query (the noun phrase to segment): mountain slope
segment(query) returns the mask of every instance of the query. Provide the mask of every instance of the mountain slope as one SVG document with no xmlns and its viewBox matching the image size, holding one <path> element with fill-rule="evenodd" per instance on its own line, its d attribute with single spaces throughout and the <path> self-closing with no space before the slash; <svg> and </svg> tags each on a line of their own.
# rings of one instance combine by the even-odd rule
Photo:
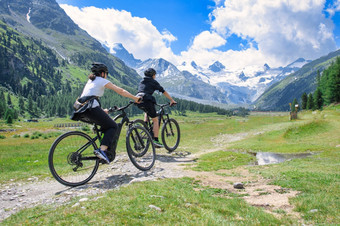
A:
<svg viewBox="0 0 340 226">
<path fill-rule="evenodd" d="M 138 74 L 132 69 L 126 66 L 124 62 L 110 54 L 101 45 L 99 42 L 90 36 L 83 30 L 78 27 L 66 14 L 54 0 L 0 0 L 0 18 L 7 24 L 18 31 L 37 40 L 41 40 L 42 43 L 56 52 L 59 58 L 66 60 L 70 63 L 86 70 L 88 70 L 92 61 L 100 61 L 108 65 L 110 75 L 119 83 L 134 87 L 139 81 Z"/>
<path fill-rule="evenodd" d="M 320 73 L 330 65 L 334 61 L 336 57 L 340 56 L 340 49 L 338 50 L 318 59 L 311 62 L 305 65 L 298 71 L 288 76 L 279 82 L 274 84 L 270 87 L 256 100 L 255 104 L 258 109 L 267 110 L 289 110 L 289 103 L 293 101 L 294 98 L 300 99 L 303 93 L 306 92 L 307 94 L 315 91 L 317 85 L 316 80 L 317 72 L 320 71 Z"/>
</svg>

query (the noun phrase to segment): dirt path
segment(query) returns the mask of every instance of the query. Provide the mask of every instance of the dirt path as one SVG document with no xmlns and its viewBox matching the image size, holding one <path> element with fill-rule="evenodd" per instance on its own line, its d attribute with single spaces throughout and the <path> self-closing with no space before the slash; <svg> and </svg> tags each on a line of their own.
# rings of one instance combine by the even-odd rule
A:
<svg viewBox="0 0 340 226">
<path fill-rule="evenodd" d="M 293 206 L 289 204 L 289 198 L 294 197 L 298 192 L 272 185 L 269 185 L 269 181 L 258 175 L 253 174 L 248 171 L 247 167 L 242 167 L 228 171 L 224 170 L 216 172 L 198 172 L 186 169 L 186 164 L 193 164 L 200 154 L 218 150 L 218 146 L 198 154 L 192 155 L 190 153 L 178 152 L 171 154 L 166 154 L 165 151 L 159 151 L 158 158 L 154 167 L 151 171 L 145 172 L 140 171 L 134 167 L 125 154 L 118 155 L 115 161 L 109 165 L 100 167 L 97 174 L 88 184 L 74 188 L 70 188 L 62 185 L 53 179 L 48 179 L 41 181 L 36 178 L 31 178 L 21 183 L 9 183 L 5 185 L 0 185 L 0 222 L 6 218 L 22 209 L 32 207 L 41 204 L 64 204 L 70 201 L 74 197 L 84 197 L 96 194 L 100 194 L 118 187 L 140 181 L 155 180 L 167 178 L 192 177 L 200 181 L 201 185 L 224 189 L 230 192 L 245 195 L 243 199 L 254 206 L 262 207 L 267 211 L 280 217 L 280 214 L 288 214 L 301 219 L 298 214 L 293 211 Z M 218 144 L 239 140 L 249 136 L 249 133 L 241 133 L 243 134 L 223 135 L 214 139 L 219 140 Z M 245 189 L 235 189 L 232 184 L 236 182 L 243 182 Z"/>
</svg>

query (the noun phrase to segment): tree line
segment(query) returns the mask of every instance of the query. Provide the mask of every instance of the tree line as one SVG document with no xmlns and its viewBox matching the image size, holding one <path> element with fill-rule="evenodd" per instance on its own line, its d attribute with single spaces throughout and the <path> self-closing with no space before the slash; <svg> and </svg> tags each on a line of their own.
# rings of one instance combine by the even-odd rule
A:
<svg viewBox="0 0 340 226">
<path fill-rule="evenodd" d="M 333 63 L 326 69 L 321 74 L 320 71 L 317 71 L 316 81 L 317 87 L 314 93 L 303 93 L 301 97 L 301 110 L 322 110 L 324 105 L 329 105 L 333 103 L 340 103 L 340 57 L 337 57 Z M 299 103 L 295 97 L 291 106 L 291 112 L 295 111 L 295 105 Z"/>
</svg>

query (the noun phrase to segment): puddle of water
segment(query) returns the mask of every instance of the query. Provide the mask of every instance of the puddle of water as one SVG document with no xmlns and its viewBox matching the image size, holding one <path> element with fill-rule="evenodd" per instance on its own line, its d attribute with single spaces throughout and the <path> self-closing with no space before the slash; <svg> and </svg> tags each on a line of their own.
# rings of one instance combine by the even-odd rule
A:
<svg viewBox="0 0 340 226">
<path fill-rule="evenodd" d="M 255 154 L 256 158 L 256 159 L 255 165 L 262 165 L 275 164 L 280 163 L 285 161 L 294 159 L 299 158 L 305 158 L 312 155 L 312 153 L 308 153 L 290 154 L 285 154 L 266 152 L 259 152 Z"/>
</svg>

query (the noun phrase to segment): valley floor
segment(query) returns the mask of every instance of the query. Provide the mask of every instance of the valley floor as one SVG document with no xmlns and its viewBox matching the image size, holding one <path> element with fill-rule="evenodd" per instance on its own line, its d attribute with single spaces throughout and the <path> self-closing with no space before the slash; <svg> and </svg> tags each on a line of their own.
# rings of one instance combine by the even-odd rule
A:
<svg viewBox="0 0 340 226">
<path fill-rule="evenodd" d="M 293 211 L 294 206 L 289 203 L 289 198 L 294 196 L 299 192 L 291 190 L 285 190 L 283 193 L 281 187 L 269 184 L 270 180 L 264 178 L 256 174 L 252 173 L 245 167 L 241 167 L 231 170 L 220 170 L 216 172 L 198 172 L 190 169 L 190 165 L 194 163 L 201 154 L 217 151 L 214 149 L 202 151 L 196 154 L 191 154 L 183 152 L 175 152 L 171 154 L 166 153 L 164 149 L 158 150 L 157 160 L 153 169 L 147 172 L 142 172 L 135 168 L 129 160 L 127 154 L 121 154 L 116 157 L 115 161 L 107 165 L 101 165 L 96 175 L 88 184 L 74 188 L 70 188 L 60 184 L 56 181 L 52 179 L 46 179 L 42 181 L 35 177 L 30 178 L 20 183 L 11 183 L 0 186 L 0 221 L 21 210 L 42 204 L 50 204 L 58 206 L 69 202 L 76 197 L 81 197 L 80 201 L 86 201 L 86 197 L 92 195 L 100 195 L 101 193 L 137 182 L 146 181 L 153 181 L 168 178 L 191 177 L 199 181 L 202 186 L 223 189 L 242 197 L 250 204 L 254 206 L 263 208 L 268 212 L 280 217 L 276 210 L 284 210 L 285 213 L 300 219 L 299 214 Z M 235 134 L 227 139 L 223 139 L 223 142 L 239 140 L 245 138 L 245 134 Z M 239 182 L 248 181 L 245 185 L 245 189 L 237 189 L 233 187 L 233 183 Z"/>
</svg>

